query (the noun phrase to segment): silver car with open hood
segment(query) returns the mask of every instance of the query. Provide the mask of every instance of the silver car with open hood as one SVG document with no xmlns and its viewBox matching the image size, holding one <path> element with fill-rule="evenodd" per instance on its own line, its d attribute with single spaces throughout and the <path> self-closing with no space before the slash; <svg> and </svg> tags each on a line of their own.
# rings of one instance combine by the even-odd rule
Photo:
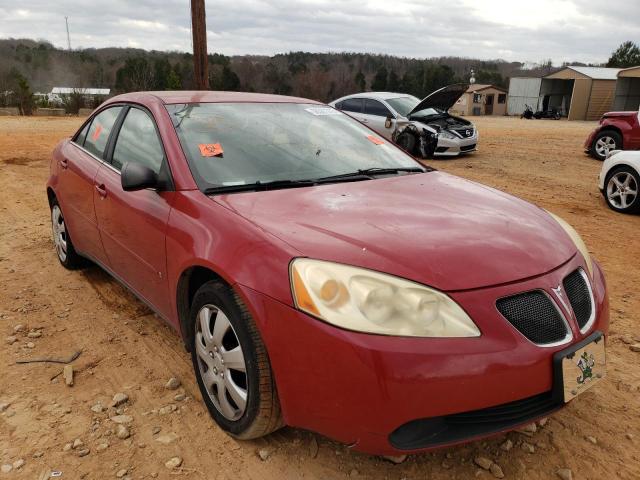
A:
<svg viewBox="0 0 640 480">
<path fill-rule="evenodd" d="M 407 94 L 384 92 L 367 92 L 345 96 L 330 103 L 330 105 L 356 118 L 387 139 L 393 141 L 413 155 L 426 158 L 432 154 L 439 156 L 453 156 L 476 151 L 479 137 L 476 127 L 466 119 L 450 115 L 448 111 L 464 93 L 468 89 L 468 84 L 453 84 L 435 91 L 422 100 Z M 432 142 L 432 149 L 427 145 Z"/>
</svg>

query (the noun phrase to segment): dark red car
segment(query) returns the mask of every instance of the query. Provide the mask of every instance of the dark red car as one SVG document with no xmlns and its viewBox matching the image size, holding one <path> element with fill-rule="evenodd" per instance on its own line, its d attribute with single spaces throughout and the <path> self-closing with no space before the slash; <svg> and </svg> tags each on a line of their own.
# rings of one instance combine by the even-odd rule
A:
<svg viewBox="0 0 640 480">
<path fill-rule="evenodd" d="M 622 111 L 620 112 L 609 112 L 604 114 L 601 118 L 598 126 L 587 138 L 584 144 L 585 151 L 597 159 L 604 160 L 608 152 L 614 150 L 635 150 L 640 149 L 640 111 Z"/>
<path fill-rule="evenodd" d="M 462 442 L 514 428 L 557 410 L 605 375 L 604 346 L 608 328 L 608 300 L 603 273 L 576 232 L 562 220 L 533 205 L 493 189 L 427 168 L 347 115 L 311 100 L 268 95 L 215 92 L 130 93 L 111 99 L 96 110 L 72 138 L 61 141 L 54 151 L 47 187 L 58 259 L 66 268 L 76 268 L 88 259 L 110 272 L 175 328 L 191 353 L 198 384 L 211 415 L 222 429 L 241 440 L 263 436 L 286 424 L 315 431 L 362 451 L 377 454 L 407 453 Z"/>
</svg>

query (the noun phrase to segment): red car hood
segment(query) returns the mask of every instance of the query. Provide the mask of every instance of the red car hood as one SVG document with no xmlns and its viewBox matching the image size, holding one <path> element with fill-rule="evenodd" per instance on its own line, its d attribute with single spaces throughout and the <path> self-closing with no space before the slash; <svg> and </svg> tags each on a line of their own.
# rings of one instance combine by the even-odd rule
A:
<svg viewBox="0 0 640 480">
<path fill-rule="evenodd" d="M 575 254 L 576 248 L 564 230 L 543 210 L 529 203 L 493 189 L 445 173 L 431 172 L 375 180 L 260 192 L 230 194 L 215 197 L 216 201 L 291 245 L 303 256 L 355 265 L 400 276 L 446 291 L 469 289 L 511 282 L 545 273 L 564 263 Z"/>
</svg>

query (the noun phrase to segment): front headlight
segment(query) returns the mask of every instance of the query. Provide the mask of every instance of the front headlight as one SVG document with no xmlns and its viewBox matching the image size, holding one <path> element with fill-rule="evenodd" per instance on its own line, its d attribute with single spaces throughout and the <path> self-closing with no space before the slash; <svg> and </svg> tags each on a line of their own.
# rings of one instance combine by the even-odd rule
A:
<svg viewBox="0 0 640 480">
<path fill-rule="evenodd" d="M 338 327 L 355 331 L 386 335 L 421 337 L 480 337 L 479 329 L 459 305 L 445 294 L 417 283 L 374 271 L 330 262 L 303 258 L 298 258 L 291 263 L 290 272 L 293 296 L 297 308 Z"/>
<path fill-rule="evenodd" d="M 439 135 L 440 137 L 448 139 L 455 139 L 460 138 L 455 135 L 447 131 L 443 130 L 439 133 Z"/>
<path fill-rule="evenodd" d="M 588 271 L 591 278 L 593 277 L 593 265 L 591 257 L 588 249 L 581 237 L 573 227 L 560 217 L 552 213 L 547 211 L 559 224 L 566 232 L 572 240 L 576 247 L 583 257 L 587 266 Z"/>
</svg>

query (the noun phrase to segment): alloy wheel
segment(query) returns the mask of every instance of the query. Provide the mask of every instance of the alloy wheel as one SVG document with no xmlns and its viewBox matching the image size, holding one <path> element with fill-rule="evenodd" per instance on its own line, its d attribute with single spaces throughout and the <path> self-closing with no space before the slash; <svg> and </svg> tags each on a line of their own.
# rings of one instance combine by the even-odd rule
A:
<svg viewBox="0 0 640 480">
<path fill-rule="evenodd" d="M 218 307 L 208 303 L 200 309 L 197 316 L 195 345 L 199 371 L 209 397 L 216 408 L 226 419 L 233 421 L 238 420 L 246 410 L 248 394 L 248 382 L 244 355 L 237 335 L 226 314 Z"/>
<path fill-rule="evenodd" d="M 607 197 L 610 203 L 615 207 L 620 209 L 624 209 L 632 205 L 635 201 L 638 194 L 638 185 L 635 179 L 631 173 L 624 171 L 616 173 L 609 179 L 607 186 Z"/>
<path fill-rule="evenodd" d="M 52 220 L 52 224 L 53 238 L 56 250 L 57 253 L 61 262 L 65 262 L 67 255 L 67 238 L 66 227 L 60 207 L 58 205 L 54 205 L 51 212 Z"/>
<path fill-rule="evenodd" d="M 597 154 L 603 157 L 606 157 L 607 153 L 617 148 L 615 139 L 610 136 L 604 136 L 600 137 L 595 144 L 595 150 Z"/>
</svg>

